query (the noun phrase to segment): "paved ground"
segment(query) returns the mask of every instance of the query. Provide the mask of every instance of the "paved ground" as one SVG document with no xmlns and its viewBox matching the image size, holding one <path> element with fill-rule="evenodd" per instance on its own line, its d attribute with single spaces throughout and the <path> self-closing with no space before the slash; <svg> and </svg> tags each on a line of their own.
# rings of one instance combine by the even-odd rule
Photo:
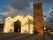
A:
<svg viewBox="0 0 53 40">
<path fill-rule="evenodd" d="M 53 34 L 51 34 L 47 32 L 45 32 L 45 34 L 43 36 L 42 40 L 53 40 Z"/>
<path fill-rule="evenodd" d="M 53 40 L 53 34 L 51 34 L 47 32 L 42 36 L 38 34 L 31 34 L 33 35 L 25 34 L 21 34 L 21 35 L 16 33 L 6 34 L 2 34 L 4 33 L 0 34 L 0 40 Z"/>
</svg>

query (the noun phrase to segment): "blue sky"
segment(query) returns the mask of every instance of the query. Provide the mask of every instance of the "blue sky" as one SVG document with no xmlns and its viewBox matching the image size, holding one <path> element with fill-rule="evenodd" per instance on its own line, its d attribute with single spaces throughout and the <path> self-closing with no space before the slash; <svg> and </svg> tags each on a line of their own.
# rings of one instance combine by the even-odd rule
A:
<svg viewBox="0 0 53 40">
<path fill-rule="evenodd" d="M 44 1 L 42 2 L 43 4 L 42 3 L 43 7 L 43 12 L 45 16 L 46 14 L 46 18 L 45 19 L 49 16 L 48 11 L 49 13 L 50 8 L 51 10 L 53 6 L 51 2 L 50 4 L 48 0 L 48 3 Z M 2 8 L 5 6 L 8 6 L 9 4 L 7 0 L 3 1 L 5 0 L 0 0 L 0 14 L 6 11 Z M 30 8 L 29 11 L 31 11 Z M 0 19 L 1 21 L 1 16 Z M 27 8 L 27 10 L 28 10 L 28 9 Z"/>
<path fill-rule="evenodd" d="M 47 18 L 47 17 L 51 16 L 49 14 L 50 9 L 52 9 L 52 5 L 46 4 L 48 3 L 43 3 L 43 9 L 44 15 L 46 15 L 45 21 Z"/>
<path fill-rule="evenodd" d="M 5 0 L 0 0 L 0 13 L 4 11 L 3 8 L 3 6 L 8 5 L 8 2 L 6 0 L 4 1 Z"/>
</svg>

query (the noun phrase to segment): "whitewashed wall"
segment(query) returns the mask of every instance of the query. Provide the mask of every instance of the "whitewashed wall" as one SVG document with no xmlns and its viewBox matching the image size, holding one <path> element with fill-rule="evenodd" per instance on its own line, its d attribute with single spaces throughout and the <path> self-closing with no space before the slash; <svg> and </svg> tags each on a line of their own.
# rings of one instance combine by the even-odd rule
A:
<svg viewBox="0 0 53 40">
<path fill-rule="evenodd" d="M 14 28 L 13 19 L 10 17 L 9 17 L 5 19 L 4 28 L 3 32 L 6 33 L 10 33 L 14 32 Z"/>
<path fill-rule="evenodd" d="M 4 29 L 4 33 L 13 33 L 14 31 L 14 21 L 15 23 L 18 19 L 21 23 L 21 33 L 28 33 L 32 34 L 33 32 L 33 24 L 30 23 L 30 29 L 29 31 L 29 26 L 28 22 L 29 20 L 33 21 L 33 17 L 29 15 L 28 15 L 25 17 L 19 15 L 17 16 L 16 17 L 12 19 L 11 17 L 6 18 L 5 21 Z M 28 18 L 29 18 L 29 19 L 28 20 Z"/>
</svg>

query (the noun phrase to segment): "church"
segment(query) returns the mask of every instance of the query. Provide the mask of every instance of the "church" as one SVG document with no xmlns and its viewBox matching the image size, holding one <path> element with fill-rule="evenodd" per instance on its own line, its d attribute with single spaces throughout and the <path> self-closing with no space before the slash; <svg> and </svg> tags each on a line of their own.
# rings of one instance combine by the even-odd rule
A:
<svg viewBox="0 0 53 40">
<path fill-rule="evenodd" d="M 18 15 L 14 18 L 9 17 L 5 19 L 4 30 L 3 32 L 6 33 L 11 33 L 15 32 L 20 33 L 28 33 L 32 34 L 33 32 L 33 17 L 29 15 L 28 15 L 25 17 Z"/>
<path fill-rule="evenodd" d="M 27 33 L 31 34 L 36 33 L 43 34 L 44 32 L 44 23 L 43 14 L 42 7 L 42 3 L 34 3 L 33 6 L 33 17 L 30 15 L 24 16 L 26 17 L 22 16 L 19 15 L 14 18 L 9 17 L 5 19 L 4 30 L 3 32 L 6 33 L 11 33 L 15 32 L 23 34 L 21 33 Z"/>
</svg>

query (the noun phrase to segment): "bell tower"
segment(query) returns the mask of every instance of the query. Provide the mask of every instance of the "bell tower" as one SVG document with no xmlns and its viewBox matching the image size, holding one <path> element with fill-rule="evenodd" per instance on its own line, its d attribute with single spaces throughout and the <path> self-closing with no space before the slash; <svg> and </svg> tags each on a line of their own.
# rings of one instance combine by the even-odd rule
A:
<svg viewBox="0 0 53 40">
<path fill-rule="evenodd" d="M 34 11 L 33 17 L 34 21 L 33 19 L 34 25 L 33 23 L 34 29 L 34 31 L 37 31 L 38 33 L 43 34 L 44 30 L 44 25 L 43 14 L 42 7 L 42 3 L 36 3 L 34 4 L 33 5 L 33 13 Z"/>
</svg>

